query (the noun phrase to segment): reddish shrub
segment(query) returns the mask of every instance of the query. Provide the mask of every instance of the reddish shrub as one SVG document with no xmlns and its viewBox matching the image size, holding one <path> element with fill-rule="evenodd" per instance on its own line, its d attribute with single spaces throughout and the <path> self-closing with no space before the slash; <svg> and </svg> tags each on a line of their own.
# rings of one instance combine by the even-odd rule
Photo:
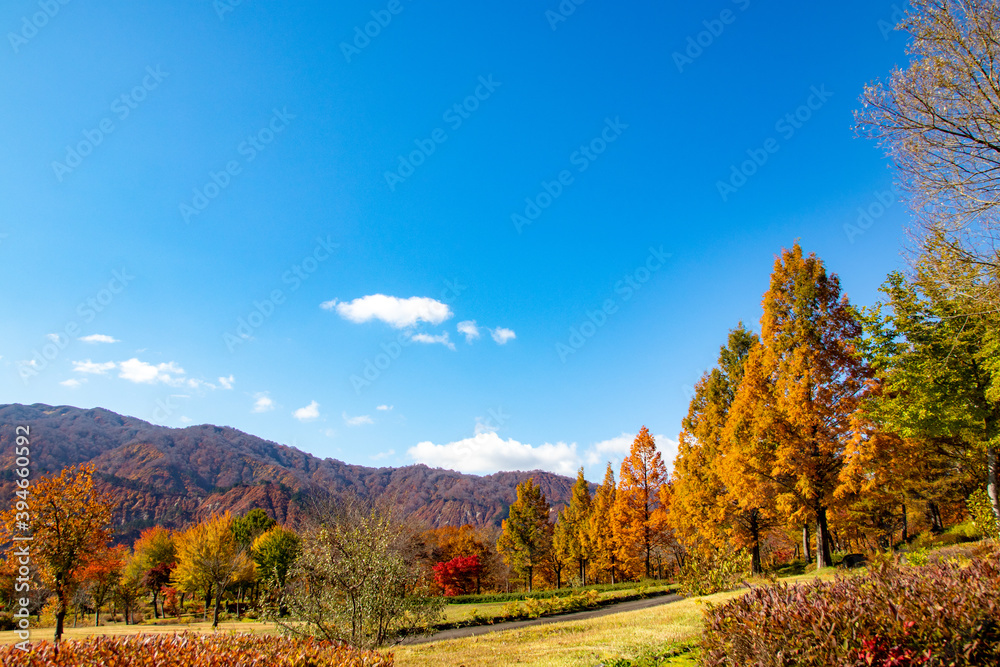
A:
<svg viewBox="0 0 1000 667">
<path fill-rule="evenodd" d="M 954 562 L 918 567 L 877 564 L 865 575 L 795 586 L 782 585 L 757 588 L 743 596 L 708 611 L 702 641 L 704 664 L 712 667 L 761 665 L 774 666 L 806 665 L 824 667 L 870 665 L 879 667 L 920 665 L 963 666 L 1000 664 L 1000 554 L 995 548 L 963 567 Z"/>
</svg>

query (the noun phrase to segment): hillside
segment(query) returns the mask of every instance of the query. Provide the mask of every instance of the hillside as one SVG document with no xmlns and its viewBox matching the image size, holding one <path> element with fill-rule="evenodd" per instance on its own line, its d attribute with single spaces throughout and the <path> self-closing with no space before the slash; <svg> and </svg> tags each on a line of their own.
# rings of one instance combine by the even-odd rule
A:
<svg viewBox="0 0 1000 667">
<path fill-rule="evenodd" d="M 350 490 L 369 500 L 388 494 L 407 515 L 430 526 L 500 524 L 514 498 L 517 483 L 534 476 L 556 510 L 569 500 L 573 479 L 545 472 L 503 472 L 481 477 L 419 465 L 396 468 L 370 468 L 319 457 L 227 427 L 203 425 L 174 430 L 99 408 L 89 409 L 62 406 L 7 404 L 0 407 L 0 497 L 13 498 L 13 442 L 15 425 L 30 425 L 32 437 L 32 468 L 35 476 L 47 475 L 69 465 L 93 462 L 104 486 L 112 492 L 119 508 L 115 520 L 121 536 L 133 538 L 142 528 L 156 524 L 175 528 L 225 510 L 240 513 L 259 506 L 280 521 L 298 524 L 311 499 Z"/>
</svg>

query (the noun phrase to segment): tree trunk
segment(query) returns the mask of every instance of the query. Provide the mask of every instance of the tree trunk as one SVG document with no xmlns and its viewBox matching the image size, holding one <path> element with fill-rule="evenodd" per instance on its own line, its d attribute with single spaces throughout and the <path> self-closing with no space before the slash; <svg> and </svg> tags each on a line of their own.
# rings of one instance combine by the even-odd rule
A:
<svg viewBox="0 0 1000 667">
<path fill-rule="evenodd" d="M 752 559 L 751 566 L 752 574 L 759 575 L 763 573 L 760 548 L 760 530 L 759 521 L 757 515 L 753 513 L 749 524 L 752 542 Z"/>
<path fill-rule="evenodd" d="M 213 617 L 212 628 L 217 628 L 218 624 L 220 608 L 221 599 L 222 595 L 222 587 L 217 587 L 215 597 L 215 601 L 213 613 Z"/>
<path fill-rule="evenodd" d="M 827 509 L 821 506 L 817 507 L 816 546 L 817 569 L 821 569 L 832 565 L 832 558 L 830 548 L 830 537 L 827 519 Z"/>
<path fill-rule="evenodd" d="M 1000 460 L 1000 452 L 997 447 L 989 447 L 987 450 L 987 493 L 991 502 L 994 514 L 998 521 L 1000 521 Z"/>
<path fill-rule="evenodd" d="M 943 523 L 938 506 L 933 502 L 928 502 L 928 508 L 927 512 L 930 519 L 932 532 L 937 533 L 943 532 Z"/>
<path fill-rule="evenodd" d="M 154 620 L 159 618 L 158 613 L 157 601 L 158 595 L 158 591 L 153 590 L 153 598 L 152 600 L 153 604 Z"/>
<path fill-rule="evenodd" d="M 802 549 L 805 562 L 808 563 L 812 561 L 809 527 L 807 522 L 803 527 L 803 544 Z"/>
<path fill-rule="evenodd" d="M 95 605 L 95 628 L 100 626 L 100 605 Z"/>
<path fill-rule="evenodd" d="M 905 543 L 908 541 L 908 521 L 907 508 L 905 502 L 902 505 L 902 542 Z"/>
<path fill-rule="evenodd" d="M 528 593 L 532 593 L 533 575 L 533 567 L 529 566 L 527 569 L 528 573 Z"/>
</svg>

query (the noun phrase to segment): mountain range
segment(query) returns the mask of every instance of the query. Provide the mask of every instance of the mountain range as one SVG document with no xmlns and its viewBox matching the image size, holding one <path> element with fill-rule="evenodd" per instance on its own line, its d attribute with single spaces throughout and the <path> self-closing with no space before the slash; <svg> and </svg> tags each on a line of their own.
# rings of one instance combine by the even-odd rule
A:
<svg viewBox="0 0 1000 667">
<path fill-rule="evenodd" d="M 112 494 L 116 506 L 115 527 L 120 540 L 133 539 L 142 529 L 156 524 L 177 529 L 225 510 L 239 515 L 259 506 L 281 523 L 299 525 L 314 498 L 328 498 L 348 491 L 370 501 L 387 495 L 405 516 L 434 528 L 447 525 L 500 525 L 516 495 L 516 485 L 533 476 L 556 511 L 569 501 L 573 479 L 543 471 L 505 472 L 479 476 L 416 465 L 397 468 L 375 468 L 349 464 L 330 458 L 319 458 L 295 448 L 259 438 L 230 427 L 201 425 L 178 429 L 159 426 L 101 408 L 84 409 L 68 406 L 0 404 L 0 498 L 14 498 L 14 427 L 28 424 L 31 435 L 31 468 L 34 477 L 52 474 L 69 465 L 93 463 L 100 485 Z"/>
</svg>

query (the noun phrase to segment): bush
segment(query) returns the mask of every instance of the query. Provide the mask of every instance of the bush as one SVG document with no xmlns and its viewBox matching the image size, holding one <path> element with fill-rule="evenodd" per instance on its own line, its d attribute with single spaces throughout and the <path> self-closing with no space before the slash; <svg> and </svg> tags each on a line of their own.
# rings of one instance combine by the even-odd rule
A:
<svg viewBox="0 0 1000 667">
<path fill-rule="evenodd" d="M 10 612 L 0 612 L 0 631 L 11 631 L 17 629 L 17 623 Z"/>
<path fill-rule="evenodd" d="M 449 604 L 484 604 L 501 602 L 522 601 L 529 598 L 541 599 L 553 597 L 567 597 L 588 590 L 596 590 L 600 592 L 635 589 L 643 584 L 636 582 L 622 582 L 624 583 L 591 585 L 581 588 L 564 588 L 531 592 L 470 594 L 447 597 L 445 601 Z M 645 586 L 667 586 L 666 582 L 651 580 L 645 580 Z"/>
<path fill-rule="evenodd" d="M 326 641 L 243 634 L 204 636 L 184 633 L 179 635 L 142 635 L 127 637 L 91 637 L 82 641 L 62 641 L 57 656 L 50 641 L 32 642 L 30 651 L 26 653 L 10 645 L 0 647 L 0 667 L 102 667 L 106 665 L 122 667 L 198 667 L 266 665 L 272 667 L 392 667 L 392 656 L 340 646 Z"/>
<path fill-rule="evenodd" d="M 682 593 L 687 596 L 707 595 L 736 588 L 745 577 L 749 576 L 751 561 L 750 556 L 744 549 L 735 551 L 722 551 L 707 555 L 690 555 L 681 571 L 679 581 Z"/>
<path fill-rule="evenodd" d="M 1000 539 L 1000 525 L 993 511 L 992 504 L 985 490 L 977 489 L 969 498 L 967 504 L 972 520 L 979 534 L 983 537 L 995 540 Z"/>
<path fill-rule="evenodd" d="M 952 562 L 913 567 L 874 563 L 867 574 L 798 586 L 781 585 L 758 588 L 724 605 L 709 608 L 702 640 L 704 664 L 715 667 L 726 665 L 792 665 L 833 666 L 944 665 L 963 666 L 1000 664 L 1000 551 L 990 547 L 965 566 Z"/>
</svg>

